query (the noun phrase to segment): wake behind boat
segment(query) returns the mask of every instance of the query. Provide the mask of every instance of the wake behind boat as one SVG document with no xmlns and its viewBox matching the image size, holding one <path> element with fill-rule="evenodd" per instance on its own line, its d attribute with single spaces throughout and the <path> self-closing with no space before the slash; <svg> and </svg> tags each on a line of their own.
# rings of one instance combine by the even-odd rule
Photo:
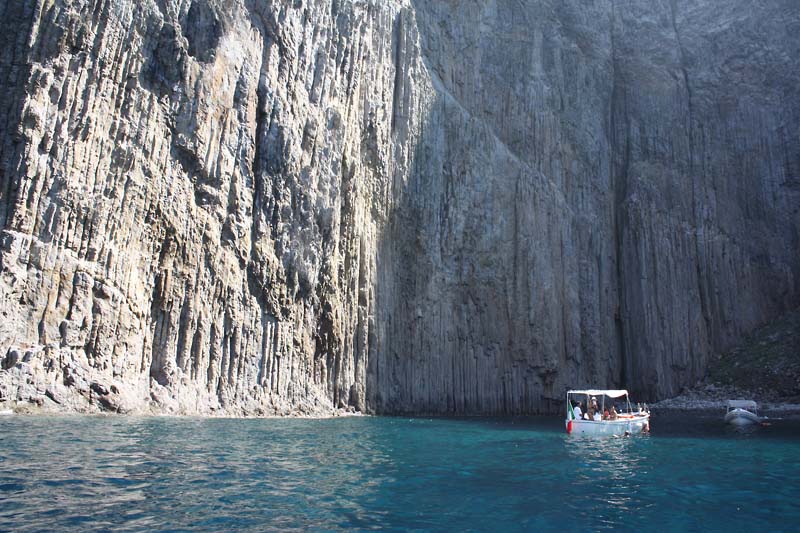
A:
<svg viewBox="0 0 800 533">
<path fill-rule="evenodd" d="M 565 421 L 567 434 L 602 436 L 618 436 L 631 435 L 649 431 L 649 413 L 640 408 L 636 411 L 632 408 L 627 390 L 575 390 L 567 392 L 567 417 Z M 625 398 L 625 408 L 617 412 L 614 399 Z M 585 397 L 585 403 L 581 399 Z"/>
</svg>

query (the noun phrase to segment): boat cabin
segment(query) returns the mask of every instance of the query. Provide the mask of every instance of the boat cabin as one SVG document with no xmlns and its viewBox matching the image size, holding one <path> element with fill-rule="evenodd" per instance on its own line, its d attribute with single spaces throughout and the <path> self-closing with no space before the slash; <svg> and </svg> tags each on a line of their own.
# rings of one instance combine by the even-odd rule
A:
<svg viewBox="0 0 800 533">
<path fill-rule="evenodd" d="M 727 412 L 729 412 L 736 409 L 740 409 L 752 412 L 752 413 L 757 415 L 757 402 L 750 400 L 728 400 L 727 405 Z"/>
</svg>

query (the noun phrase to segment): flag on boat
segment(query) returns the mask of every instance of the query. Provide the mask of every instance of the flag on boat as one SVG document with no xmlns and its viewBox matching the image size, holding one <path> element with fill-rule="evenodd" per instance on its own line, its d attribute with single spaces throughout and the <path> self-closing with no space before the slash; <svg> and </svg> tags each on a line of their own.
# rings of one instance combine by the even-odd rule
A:
<svg viewBox="0 0 800 533">
<path fill-rule="evenodd" d="M 571 402 L 568 398 L 567 402 L 568 408 L 566 429 L 568 434 L 572 433 L 573 424 L 573 420 L 576 418 L 573 409 Z"/>
</svg>

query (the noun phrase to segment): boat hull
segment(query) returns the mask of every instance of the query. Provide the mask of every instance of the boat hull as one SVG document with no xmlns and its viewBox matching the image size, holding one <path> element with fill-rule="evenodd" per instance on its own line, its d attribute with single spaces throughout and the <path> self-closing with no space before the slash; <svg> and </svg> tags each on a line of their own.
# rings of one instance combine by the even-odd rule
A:
<svg viewBox="0 0 800 533">
<path fill-rule="evenodd" d="M 649 414 L 643 414 L 641 415 L 635 415 L 629 418 L 620 418 L 616 420 L 593 421 L 587 420 L 566 420 L 565 424 L 568 433 L 574 435 L 605 436 L 619 436 L 639 434 L 645 431 L 649 431 Z"/>
<path fill-rule="evenodd" d="M 753 413 L 744 409 L 737 408 L 728 412 L 725 417 L 725 422 L 737 426 L 746 426 L 760 423 L 760 417 Z"/>
</svg>

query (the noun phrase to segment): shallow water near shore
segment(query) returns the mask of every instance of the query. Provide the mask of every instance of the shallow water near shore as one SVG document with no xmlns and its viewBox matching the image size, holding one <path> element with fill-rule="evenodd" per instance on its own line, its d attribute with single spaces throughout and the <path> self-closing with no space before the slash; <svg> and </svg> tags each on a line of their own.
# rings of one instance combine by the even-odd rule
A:
<svg viewBox="0 0 800 533">
<path fill-rule="evenodd" d="M 0 417 L 0 530 L 24 531 L 147 530 L 216 531 L 227 530 L 353 529 L 496 530 L 730 530 L 794 530 L 800 515 L 797 493 L 800 482 L 800 421 L 775 421 L 772 426 L 741 432 L 725 426 L 716 414 L 655 413 L 651 436 L 586 440 L 565 435 L 561 418 L 455 419 L 357 417 L 322 420 L 273 419 L 262 420 L 98 417 Z"/>
</svg>

